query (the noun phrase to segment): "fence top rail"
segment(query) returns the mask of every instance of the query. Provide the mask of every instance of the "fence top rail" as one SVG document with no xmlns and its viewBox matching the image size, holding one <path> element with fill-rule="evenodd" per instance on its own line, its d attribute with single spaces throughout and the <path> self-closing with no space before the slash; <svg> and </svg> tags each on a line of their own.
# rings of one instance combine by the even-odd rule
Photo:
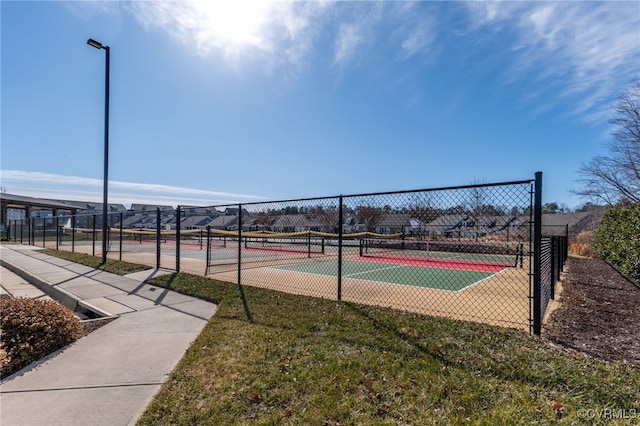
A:
<svg viewBox="0 0 640 426">
<path fill-rule="evenodd" d="M 431 188 L 407 190 L 378 192 L 363 193 L 346 195 L 339 195 L 318 197 L 298 198 L 275 200 L 269 200 L 241 203 L 230 203 L 217 205 L 199 206 L 182 206 L 178 205 L 177 208 L 186 210 L 204 208 L 241 208 L 244 206 L 251 206 L 278 203 L 284 203 L 301 202 L 325 200 L 336 200 L 342 198 L 366 197 L 399 194 L 406 194 L 424 192 L 448 191 L 481 188 L 530 184 L 535 183 L 534 179 L 511 181 L 503 182 L 474 184 L 458 186 L 439 187 Z M 101 216 L 101 213 L 89 212 L 81 212 L 74 215 L 64 215 L 58 217 L 69 217 L 74 216 L 78 217 L 87 216 Z M 156 211 L 148 212 L 149 213 L 156 213 Z"/>
<path fill-rule="evenodd" d="M 219 205 L 203 206 L 201 207 L 233 207 L 277 203 L 285 203 L 307 201 L 313 201 L 333 199 L 361 197 L 400 194 L 405 194 L 421 192 L 429 192 L 446 191 L 492 187 L 521 185 L 534 183 L 535 179 L 527 179 L 529 180 L 509 181 L 505 182 L 489 183 L 474 184 L 458 186 L 441 187 L 418 189 L 380 192 L 362 193 L 346 195 L 339 195 L 319 197 L 301 198 L 293 199 L 271 200 L 241 203 Z"/>
</svg>

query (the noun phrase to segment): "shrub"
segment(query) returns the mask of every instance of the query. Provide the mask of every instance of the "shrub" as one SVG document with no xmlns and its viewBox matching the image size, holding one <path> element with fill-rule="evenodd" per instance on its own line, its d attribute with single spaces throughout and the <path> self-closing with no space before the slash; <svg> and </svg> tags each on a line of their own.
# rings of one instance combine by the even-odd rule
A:
<svg viewBox="0 0 640 426">
<path fill-rule="evenodd" d="M 595 255 L 619 268 L 621 272 L 640 283 L 640 203 L 626 206 L 617 206 L 609 210 L 604 216 L 592 239 L 592 248 Z"/>
<path fill-rule="evenodd" d="M 582 231 L 570 241 L 569 248 L 570 253 L 575 255 L 588 257 L 592 257 L 591 242 L 593 235 L 594 231 Z"/>
<path fill-rule="evenodd" d="M 0 347 L 0 376 L 4 377 L 53 352 L 73 342 L 82 336 L 82 328 L 80 320 L 67 308 L 52 300 L 24 298 L 3 298 L 0 302 L 0 329 L 2 336 Z"/>
</svg>

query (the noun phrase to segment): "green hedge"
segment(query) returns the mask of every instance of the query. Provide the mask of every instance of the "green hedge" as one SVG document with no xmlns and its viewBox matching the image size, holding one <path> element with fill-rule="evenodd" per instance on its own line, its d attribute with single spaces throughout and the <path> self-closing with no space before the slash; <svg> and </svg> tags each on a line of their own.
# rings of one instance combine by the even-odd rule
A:
<svg viewBox="0 0 640 426">
<path fill-rule="evenodd" d="M 71 343 L 82 336 L 82 326 L 80 320 L 68 309 L 55 301 L 46 299 L 21 298 L 1 298 L 0 303 L 0 329 L 2 336 L 0 344 L 0 377 L 5 377 Z"/>
<path fill-rule="evenodd" d="M 640 283 L 640 203 L 626 206 L 616 206 L 606 212 L 592 239 L 592 248 L 596 256 L 618 267 L 621 272 Z"/>
</svg>

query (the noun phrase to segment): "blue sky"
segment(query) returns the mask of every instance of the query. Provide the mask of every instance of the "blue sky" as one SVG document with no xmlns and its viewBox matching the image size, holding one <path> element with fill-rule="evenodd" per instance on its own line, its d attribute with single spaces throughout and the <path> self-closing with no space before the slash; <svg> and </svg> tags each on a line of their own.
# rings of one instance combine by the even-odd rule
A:
<svg viewBox="0 0 640 426">
<path fill-rule="evenodd" d="M 618 96 L 640 72 L 640 2 L 446 2 L 293 2 L 31 1 L 1 1 L 1 185 L 7 193 L 49 198 L 94 201 L 102 200 L 105 53 L 85 44 L 89 37 L 111 47 L 109 202 L 203 205 L 414 189 L 529 179 L 539 170 L 544 173 L 544 199 L 576 207 L 587 201 L 573 195 L 581 163 L 606 152 L 612 108 Z"/>
</svg>

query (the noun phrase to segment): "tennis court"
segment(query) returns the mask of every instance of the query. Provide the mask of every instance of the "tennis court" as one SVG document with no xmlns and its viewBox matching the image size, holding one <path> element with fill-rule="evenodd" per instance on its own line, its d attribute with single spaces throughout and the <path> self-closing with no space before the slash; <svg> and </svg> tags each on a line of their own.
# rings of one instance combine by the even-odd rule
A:
<svg viewBox="0 0 640 426">
<path fill-rule="evenodd" d="M 355 238 L 345 238 L 340 244 L 334 235 L 313 232 L 295 233 L 244 233 L 241 241 L 235 233 L 227 232 L 221 235 L 184 238 L 180 245 L 181 270 L 203 275 L 216 279 L 280 291 L 308 296 L 381 306 L 429 315 L 445 316 L 465 320 L 481 321 L 497 325 L 528 329 L 530 312 L 528 277 L 528 257 L 523 268 L 521 244 L 489 241 L 420 240 L 364 233 Z M 156 249 L 159 249 L 161 267 L 174 269 L 177 250 L 175 239 L 163 234 L 158 247 L 145 237 L 122 241 L 123 259 L 141 263 L 154 262 Z"/>
<path fill-rule="evenodd" d="M 559 275 L 560 255 L 566 251 L 566 239 L 539 239 L 542 224 L 536 212 L 541 186 L 541 174 L 536 173 L 536 178 L 521 181 L 404 191 L 333 196 L 169 209 L 137 207 L 130 212 L 110 215 L 109 257 L 251 286 L 335 300 L 375 305 L 415 312 L 538 330 L 542 322 L 541 314 L 553 294 L 553 284 Z M 63 229 L 55 222 L 56 240 L 51 239 L 52 230 L 44 228 L 51 220 L 16 222 L 12 227 L 14 238 L 27 231 L 30 241 L 38 234 L 47 245 L 99 255 L 102 234 L 97 227 L 101 222 L 101 215 L 80 215 Z"/>
<path fill-rule="evenodd" d="M 412 265 L 408 264 L 393 264 L 386 260 L 377 262 L 369 259 L 365 260 L 344 260 L 342 264 L 342 274 L 344 278 L 351 278 L 363 280 L 403 285 L 407 285 L 452 291 L 460 291 L 497 273 L 460 269 Z M 318 261 L 300 264 L 295 264 L 276 267 L 278 269 L 308 274 L 338 276 L 338 263 L 335 259 L 326 261 Z"/>
<path fill-rule="evenodd" d="M 313 245 L 310 235 L 306 238 L 283 238 L 272 234 L 267 238 L 246 239 L 243 243 L 240 257 L 237 242 L 210 245 L 209 250 L 184 251 L 185 257 L 207 259 L 206 275 L 214 275 L 237 270 L 239 260 L 244 271 L 254 270 L 252 276 L 268 274 L 268 270 L 288 271 L 295 274 L 301 283 L 308 282 L 325 277 L 336 281 L 339 274 L 344 279 L 418 287 L 455 292 L 462 291 L 515 265 L 517 260 L 516 253 L 511 246 L 506 252 L 504 247 L 474 245 L 475 252 L 457 252 L 464 247 L 438 244 L 437 242 L 380 240 L 360 240 L 342 248 L 342 263 L 339 265 L 337 247 L 324 240 L 319 240 Z M 171 249 L 163 252 L 169 255 Z"/>
</svg>

